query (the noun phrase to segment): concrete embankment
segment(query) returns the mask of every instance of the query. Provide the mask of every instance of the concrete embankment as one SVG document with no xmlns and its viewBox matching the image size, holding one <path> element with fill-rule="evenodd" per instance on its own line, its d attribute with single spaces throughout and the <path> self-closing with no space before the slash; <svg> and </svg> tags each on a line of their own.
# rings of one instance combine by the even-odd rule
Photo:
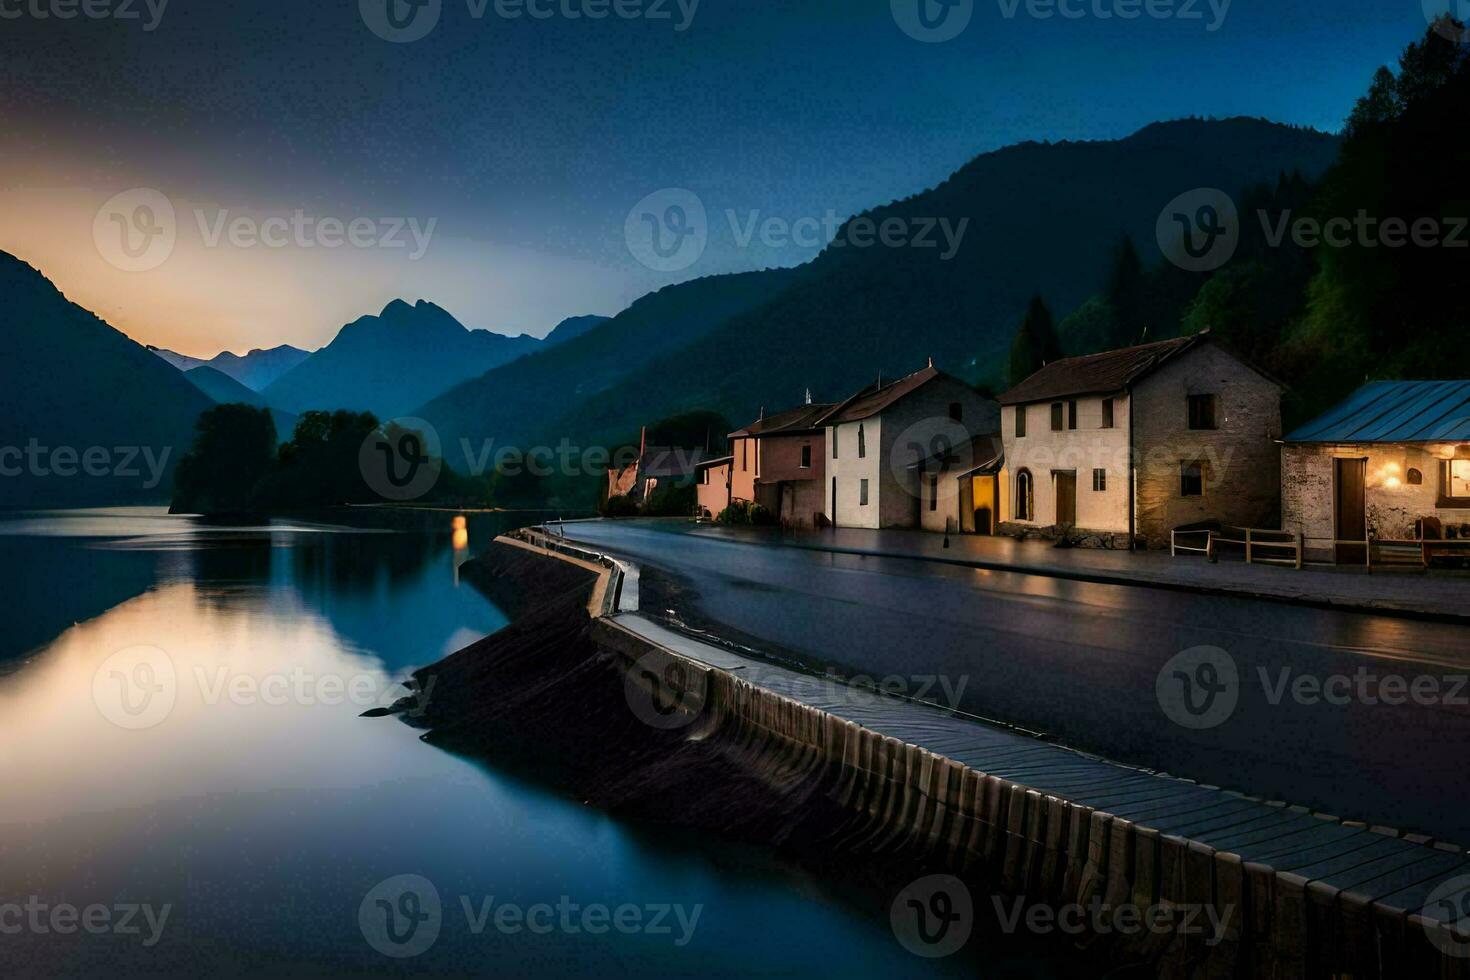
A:
<svg viewBox="0 0 1470 980">
<path fill-rule="evenodd" d="M 979 915 L 989 914 L 991 895 L 1018 896 L 1039 906 L 1178 911 L 1206 923 L 1209 908 L 1224 930 L 1088 929 L 1079 941 L 1098 970 L 1130 963 L 1159 976 L 1462 976 L 1467 961 L 1445 955 L 1425 938 L 1429 926 L 1371 904 L 1361 906 L 1292 876 L 973 769 L 659 647 L 617 622 L 588 612 L 597 572 L 512 545 L 496 544 L 469 574 L 520 615 L 505 630 L 417 673 L 417 683 L 431 692 L 425 714 L 411 720 L 436 745 L 531 769 L 595 805 L 623 815 L 775 846 L 811 867 L 866 867 L 893 892 L 925 874 L 950 873 L 967 883 Z"/>
</svg>

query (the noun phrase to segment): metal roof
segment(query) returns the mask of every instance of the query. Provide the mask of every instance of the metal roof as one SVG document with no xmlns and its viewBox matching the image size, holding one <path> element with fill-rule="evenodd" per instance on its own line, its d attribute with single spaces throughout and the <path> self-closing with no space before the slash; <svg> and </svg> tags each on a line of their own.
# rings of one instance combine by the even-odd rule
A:
<svg viewBox="0 0 1470 980">
<path fill-rule="evenodd" d="M 1470 380 L 1454 381 L 1381 381 L 1368 384 L 1325 414 L 1290 433 L 1284 440 L 1289 443 L 1384 443 L 1470 441 Z"/>
</svg>

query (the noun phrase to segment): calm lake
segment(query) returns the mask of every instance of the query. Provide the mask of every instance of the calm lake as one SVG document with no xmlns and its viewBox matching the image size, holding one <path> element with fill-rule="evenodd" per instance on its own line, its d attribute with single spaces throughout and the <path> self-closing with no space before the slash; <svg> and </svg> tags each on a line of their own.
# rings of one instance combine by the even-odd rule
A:
<svg viewBox="0 0 1470 980">
<path fill-rule="evenodd" d="M 0 514 L 0 573 L 6 601 L 0 628 L 0 975 L 491 973 L 507 976 L 975 975 L 973 959 L 921 960 L 897 944 L 883 915 L 759 851 L 670 841 L 521 780 L 429 747 L 397 719 L 361 720 L 361 711 L 397 698 L 405 674 L 505 625 L 503 614 L 457 577 L 456 566 L 513 520 L 496 514 L 470 517 L 467 536 L 454 534 L 449 513 L 422 532 L 386 532 L 283 520 L 245 528 L 170 516 L 158 508 Z M 378 902 L 438 934 L 412 959 L 390 959 L 373 947 L 359 916 Z M 431 883 L 441 910 L 402 902 L 393 880 L 406 875 Z"/>
</svg>

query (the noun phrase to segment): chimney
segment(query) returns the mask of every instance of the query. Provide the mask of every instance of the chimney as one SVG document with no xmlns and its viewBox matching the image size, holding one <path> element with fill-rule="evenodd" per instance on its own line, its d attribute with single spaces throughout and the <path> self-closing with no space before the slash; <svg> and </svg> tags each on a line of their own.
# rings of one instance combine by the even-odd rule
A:
<svg viewBox="0 0 1470 980">
<path fill-rule="evenodd" d="M 807 388 L 805 392 L 805 405 L 810 406 L 813 402 L 813 397 L 810 388 Z"/>
</svg>

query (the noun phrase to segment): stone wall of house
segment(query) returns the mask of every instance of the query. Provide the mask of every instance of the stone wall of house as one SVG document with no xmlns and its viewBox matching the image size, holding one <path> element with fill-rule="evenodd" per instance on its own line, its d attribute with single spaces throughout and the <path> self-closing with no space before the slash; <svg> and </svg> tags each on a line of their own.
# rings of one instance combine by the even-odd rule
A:
<svg viewBox="0 0 1470 980">
<path fill-rule="evenodd" d="M 970 387 L 945 376 L 940 376 L 891 406 L 884 412 L 879 476 L 882 494 L 881 527 L 924 527 L 927 512 L 922 504 L 918 472 L 911 467 L 945 447 L 967 447 L 973 436 L 994 433 L 999 430 L 999 405 Z M 951 406 L 958 404 L 961 418 L 956 422 L 950 416 Z"/>
<path fill-rule="evenodd" d="M 1172 528 L 1202 521 L 1219 521 L 1231 525 L 1273 529 L 1280 527 L 1280 388 L 1212 343 L 1204 343 L 1149 375 L 1135 386 L 1133 407 L 1136 496 L 1136 533 L 1154 548 L 1167 547 Z M 1217 429 L 1202 431 L 1188 428 L 1188 395 L 1215 394 Z M 1184 497 L 1181 488 L 1182 463 L 1196 458 L 1207 462 L 1204 495 Z"/>
<path fill-rule="evenodd" d="M 1424 517 L 1437 517 L 1444 525 L 1458 527 L 1470 521 L 1470 509 L 1440 508 L 1441 459 L 1433 446 L 1398 444 L 1289 444 L 1281 447 L 1283 528 L 1303 535 L 1308 560 L 1331 561 L 1335 556 L 1335 459 L 1367 459 L 1365 498 L 1368 532 L 1373 538 L 1410 539 L 1416 537 L 1416 521 Z"/>
</svg>

